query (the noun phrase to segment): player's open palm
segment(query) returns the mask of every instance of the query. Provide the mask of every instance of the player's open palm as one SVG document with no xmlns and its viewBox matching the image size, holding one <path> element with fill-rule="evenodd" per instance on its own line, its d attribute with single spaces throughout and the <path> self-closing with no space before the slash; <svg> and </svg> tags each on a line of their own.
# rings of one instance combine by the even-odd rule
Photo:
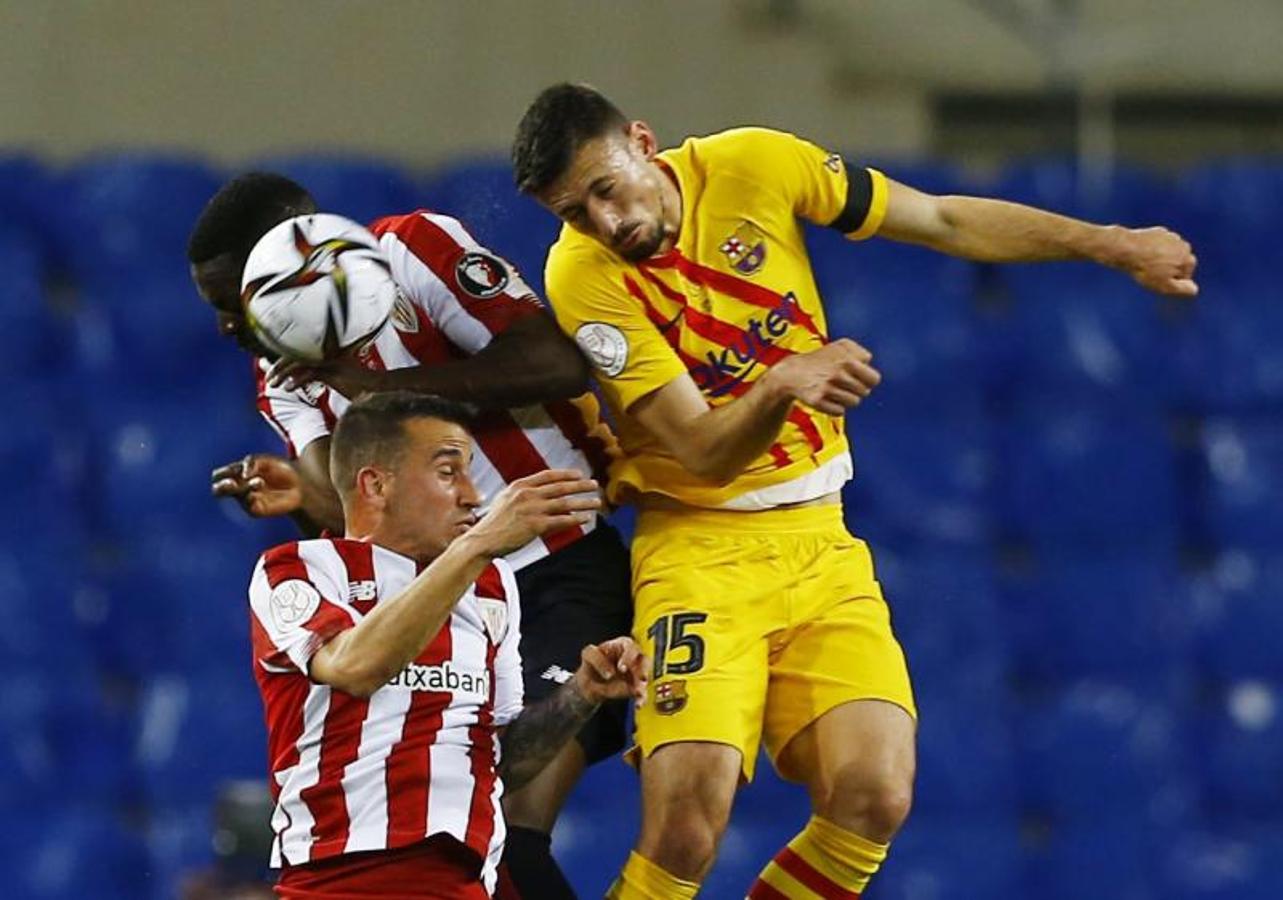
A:
<svg viewBox="0 0 1283 900">
<path fill-rule="evenodd" d="M 632 698 L 639 706 L 645 702 L 649 661 L 632 638 L 623 636 L 594 645 L 585 646 L 581 653 L 581 663 L 576 675 L 580 690 L 587 699 L 599 703 L 609 700 Z"/>
<path fill-rule="evenodd" d="M 211 489 L 214 496 L 234 498 L 253 517 L 269 517 L 287 515 L 301 509 L 303 496 L 301 480 L 291 463 L 282 457 L 268 454 L 250 454 L 241 460 L 218 467 L 211 472 Z"/>
<path fill-rule="evenodd" d="M 1164 227 L 1151 227 L 1142 229 L 1124 229 L 1122 238 L 1123 250 L 1121 267 L 1145 288 L 1160 294 L 1181 297 L 1195 297 L 1199 289 L 1193 277 L 1197 261 L 1190 244 L 1178 234 Z"/>
<path fill-rule="evenodd" d="M 497 494 L 489 509 L 472 531 L 474 535 L 485 539 L 487 549 L 501 556 L 525 545 L 535 538 L 571 527 L 587 524 L 602 506 L 599 487 L 596 481 L 575 470 L 550 469 L 513 481 Z"/>
<path fill-rule="evenodd" d="M 872 353 L 851 339 L 841 338 L 815 350 L 786 358 L 773 366 L 767 375 L 775 379 L 786 392 L 796 400 L 822 413 L 837 416 L 860 403 L 880 383 L 881 375 L 872 365 Z"/>
</svg>

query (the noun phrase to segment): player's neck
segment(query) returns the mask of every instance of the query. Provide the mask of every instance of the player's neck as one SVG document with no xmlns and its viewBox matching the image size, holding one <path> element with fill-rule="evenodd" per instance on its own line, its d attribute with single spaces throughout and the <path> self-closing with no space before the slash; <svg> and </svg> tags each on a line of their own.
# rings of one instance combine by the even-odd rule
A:
<svg viewBox="0 0 1283 900">
<path fill-rule="evenodd" d="M 683 209 L 683 200 L 678 183 L 674 174 L 667 165 L 657 161 L 657 165 L 662 176 L 660 181 L 661 223 L 663 231 L 663 238 L 655 255 L 662 255 L 674 249 L 680 237 Z"/>
</svg>

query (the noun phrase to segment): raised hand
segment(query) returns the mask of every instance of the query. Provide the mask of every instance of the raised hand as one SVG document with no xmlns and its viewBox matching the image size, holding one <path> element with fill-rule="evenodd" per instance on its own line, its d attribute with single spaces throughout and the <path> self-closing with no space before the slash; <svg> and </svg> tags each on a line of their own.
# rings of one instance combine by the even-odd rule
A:
<svg viewBox="0 0 1283 900">
<path fill-rule="evenodd" d="M 215 468 L 211 473 L 211 490 L 214 496 L 235 499 L 252 517 L 270 517 L 290 514 L 301 508 L 303 496 L 301 479 L 291 463 L 282 457 L 266 454 L 249 454 L 241 460 Z"/>
<path fill-rule="evenodd" d="M 326 385 L 345 397 L 353 399 L 366 392 L 376 392 L 387 389 L 384 372 L 367 368 L 354 360 L 342 359 L 319 362 L 308 362 L 282 358 L 272 365 L 266 375 L 266 382 L 273 387 L 283 387 L 287 390 L 294 390 L 309 383 L 318 382 Z"/>
<path fill-rule="evenodd" d="M 549 469 L 513 481 L 495 496 L 490 508 L 470 533 L 473 538 L 483 540 L 487 551 L 495 555 L 502 555 L 525 545 L 535 538 L 574 526 L 587 524 L 602 506 L 598 483 L 575 470 Z"/>
<path fill-rule="evenodd" d="M 764 377 L 773 380 L 780 389 L 796 400 L 822 413 L 836 416 L 857 405 L 879 384 L 882 375 L 871 365 L 872 353 L 853 340 L 841 338 L 815 350 L 788 357 L 775 364 Z"/>
<path fill-rule="evenodd" d="M 1198 261 L 1190 244 L 1178 234 L 1164 227 L 1156 227 L 1140 229 L 1118 229 L 1118 267 L 1127 272 L 1143 287 L 1160 294 L 1179 297 L 1195 297 L 1199 290 L 1193 276 Z"/>
<path fill-rule="evenodd" d="M 639 706 L 645 703 L 649 662 L 632 638 L 623 636 L 595 645 L 585 646 L 581 653 L 581 663 L 575 675 L 579 689 L 585 698 L 594 703 L 631 697 Z"/>
</svg>

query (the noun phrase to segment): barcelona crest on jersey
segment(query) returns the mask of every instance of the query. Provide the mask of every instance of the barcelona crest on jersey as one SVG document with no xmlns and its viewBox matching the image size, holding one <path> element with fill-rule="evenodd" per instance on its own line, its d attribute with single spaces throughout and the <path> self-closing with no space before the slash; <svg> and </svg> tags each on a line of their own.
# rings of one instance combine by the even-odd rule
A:
<svg viewBox="0 0 1283 900">
<path fill-rule="evenodd" d="M 765 236 L 752 222 L 744 221 L 719 247 L 720 252 L 725 255 L 734 269 L 744 275 L 751 275 L 757 272 L 763 265 L 766 253 L 766 243 Z"/>
</svg>

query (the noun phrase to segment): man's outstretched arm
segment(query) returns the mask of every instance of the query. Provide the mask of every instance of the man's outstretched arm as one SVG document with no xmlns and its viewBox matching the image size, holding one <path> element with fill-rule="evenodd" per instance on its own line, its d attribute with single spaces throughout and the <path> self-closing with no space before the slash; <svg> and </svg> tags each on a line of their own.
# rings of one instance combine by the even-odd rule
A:
<svg viewBox="0 0 1283 900">
<path fill-rule="evenodd" d="M 877 235 L 893 240 L 920 244 L 945 253 L 977 261 L 1002 263 L 1065 260 L 1087 260 L 1125 272 L 1147 289 L 1162 294 L 1192 298 L 1199 291 L 1193 275 L 1197 260 L 1188 241 L 1163 226 L 1136 229 L 1115 225 L 1097 225 L 1013 202 L 969 196 L 933 196 L 888 179 L 887 213 Z"/>
<path fill-rule="evenodd" d="M 502 756 L 499 771 L 508 790 L 516 790 L 534 778 L 593 715 L 603 701 L 630 698 L 639 705 L 645 702 L 649 662 L 631 638 L 620 637 L 599 644 L 586 646 L 581 652 L 581 663 L 573 678 L 550 696 L 525 708 L 501 733 Z"/>
</svg>

